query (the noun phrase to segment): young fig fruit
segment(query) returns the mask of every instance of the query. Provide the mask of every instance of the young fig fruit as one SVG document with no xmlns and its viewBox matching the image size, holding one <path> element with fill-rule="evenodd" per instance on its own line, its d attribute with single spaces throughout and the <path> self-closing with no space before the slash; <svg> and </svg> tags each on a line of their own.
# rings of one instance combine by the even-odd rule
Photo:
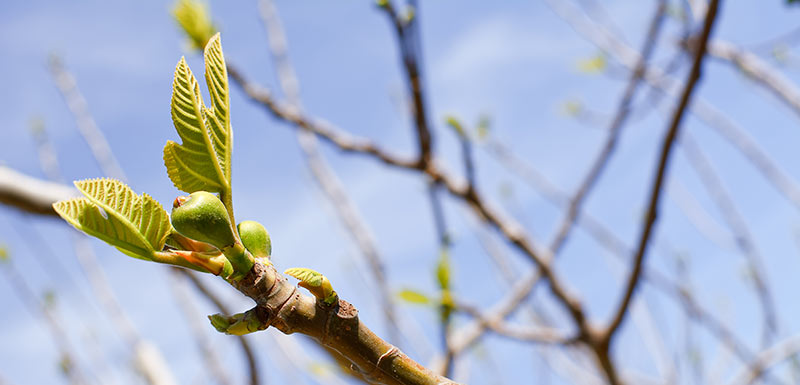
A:
<svg viewBox="0 0 800 385">
<path fill-rule="evenodd" d="M 227 248 L 236 243 L 227 211 L 224 205 L 214 194 L 203 191 L 197 191 L 186 197 L 179 197 L 175 200 L 171 216 L 171 222 L 176 231 L 182 235 L 195 240 L 208 243 L 222 250 Z"/>
<path fill-rule="evenodd" d="M 255 221 L 247 220 L 239 223 L 237 229 L 241 240 L 246 249 L 257 258 L 269 258 L 271 255 L 271 242 L 269 234 L 263 225 Z"/>
</svg>

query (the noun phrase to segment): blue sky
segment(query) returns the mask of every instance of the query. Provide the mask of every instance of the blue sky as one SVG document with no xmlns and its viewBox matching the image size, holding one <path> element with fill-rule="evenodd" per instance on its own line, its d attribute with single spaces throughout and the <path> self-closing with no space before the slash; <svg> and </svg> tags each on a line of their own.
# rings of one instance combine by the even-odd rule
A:
<svg viewBox="0 0 800 385">
<path fill-rule="evenodd" d="M 198 74 L 203 62 L 190 50 L 168 12 L 172 2 L 72 1 L 7 1 L 0 3 L 0 79 L 6 92 L 0 93 L 0 162 L 27 174 L 42 177 L 29 127 L 31 119 L 41 118 L 57 150 L 66 180 L 102 176 L 47 70 L 47 55 L 57 53 L 75 76 L 91 110 L 137 192 L 148 192 L 166 205 L 179 193 L 167 179 L 160 155 L 165 141 L 176 137 L 167 111 L 173 68 L 182 54 Z M 457 140 L 442 122 L 449 113 L 472 125 L 483 113 L 492 117 L 492 134 L 568 192 L 577 186 L 604 137 L 602 127 L 590 127 L 561 113 L 564 102 L 576 101 L 605 115 L 611 113 L 626 82 L 610 59 L 612 76 L 582 73 L 577 64 L 599 53 L 539 0 L 496 2 L 437 0 L 423 3 L 421 11 L 424 66 L 437 149 L 448 172 L 461 173 Z M 278 1 L 307 112 L 406 155 L 414 152 L 414 135 L 405 109 L 403 77 L 391 27 L 370 1 Z M 291 128 L 269 116 L 233 86 L 232 116 L 235 139 L 233 187 L 237 218 L 261 220 L 271 232 L 277 267 L 307 266 L 326 273 L 342 296 L 359 306 L 361 318 L 381 334 L 382 322 L 364 263 L 306 168 Z M 413 287 L 433 293 L 437 247 L 424 181 L 410 172 L 390 170 L 360 156 L 344 155 L 323 144 L 323 151 L 371 228 L 387 265 L 390 288 Z M 116 370 L 126 367 L 129 353 L 95 303 L 85 303 L 91 292 L 71 250 L 71 230 L 55 218 L 26 218 L 14 209 L 0 207 L 0 238 L 36 292 L 56 291 L 58 309 L 83 362 L 104 355 Z M 705 149 L 749 225 L 766 260 L 767 275 L 779 309 L 782 338 L 800 333 L 796 300 L 800 262 L 797 245 L 798 209 L 781 196 L 735 149 L 692 116 L 685 124 Z M 668 193 L 664 200 L 656 239 L 685 255 L 699 300 L 755 347 L 761 334 L 757 303 L 743 275 L 745 261 L 735 249 L 721 247 L 700 234 Z M 186 316 L 177 311 L 167 269 L 125 257 L 99 242 L 91 242 L 115 291 L 144 338 L 158 344 L 181 383 L 205 383 L 197 376 L 202 364 L 188 330 Z M 798 115 L 725 63 L 709 61 L 697 96 L 711 102 L 750 134 L 789 175 L 800 179 Z M 635 239 L 658 143 L 667 122 L 659 111 L 628 123 L 618 150 L 586 208 L 630 243 Z M 42 319 L 27 312 L 5 279 L 0 279 L 0 377 L 17 384 L 58 382 L 57 356 Z M 580 229 L 559 258 L 557 270 L 586 303 L 591 317 L 603 321 L 617 300 L 619 266 Z M 275 90 L 277 84 L 255 2 L 210 1 L 213 14 L 221 30 L 226 57 L 256 81 Z M 483 152 L 476 151 L 479 179 L 484 195 L 519 221 L 537 241 L 547 242 L 559 219 L 559 212 Z M 458 296 L 478 304 L 493 304 L 506 290 L 503 284 L 476 285 L 493 266 L 476 240 L 473 215 L 460 203 L 447 200 L 446 213 L 454 237 L 454 283 Z M 724 3 L 715 37 L 748 47 L 798 27 L 798 7 L 788 8 L 779 0 Z M 491 352 L 502 374 L 496 376 L 479 352 L 459 368 L 470 383 L 511 383 L 512 378 L 539 378 L 535 347 L 490 336 L 482 348 Z M 648 288 L 641 293 L 672 356 L 683 356 L 684 318 L 673 301 Z M 654 2 L 613 0 L 602 3 L 614 24 L 634 48 L 640 46 Z M 628 322 L 614 356 L 633 371 L 658 377 L 658 371 L 633 322 Z M 404 343 L 410 354 L 426 364 L 439 344 L 432 310 L 403 305 L 406 321 L 417 325 L 430 343 Z M 679 181 L 720 225 L 725 223 L 679 150 L 673 159 L 670 181 Z M 298 340 L 312 362 L 324 362 L 324 355 L 301 339 L 270 332 L 251 337 L 260 348 L 260 365 L 281 384 L 273 338 Z M 236 345 L 206 328 L 233 375 L 243 373 Z M 696 348 L 709 368 L 722 357 L 718 343 L 695 327 Z M 669 19 L 655 62 L 663 66 L 674 53 L 679 30 Z M 674 273 L 675 255 L 654 248 L 647 263 L 669 275 Z M 218 281 L 206 277 L 237 310 L 246 310 L 250 303 Z M 46 273 L 36 259 L 63 264 L 65 280 Z M 800 82 L 796 48 L 794 64 L 779 68 L 794 82 Z M 719 363 L 723 380 L 736 371 L 735 359 Z M 520 273 L 532 268 L 523 258 L 506 248 Z M 556 309 L 541 289 L 535 296 L 540 307 Z M 215 312 L 207 303 L 197 300 L 198 317 Z M 44 242 L 28 242 L 19 231 L 40 233 Z M 136 380 L 128 373 L 115 376 L 120 384 Z M 571 380 L 553 375 L 555 384 Z M 306 373 L 303 381 L 321 381 Z M 682 79 L 688 63 L 675 75 Z"/>
</svg>

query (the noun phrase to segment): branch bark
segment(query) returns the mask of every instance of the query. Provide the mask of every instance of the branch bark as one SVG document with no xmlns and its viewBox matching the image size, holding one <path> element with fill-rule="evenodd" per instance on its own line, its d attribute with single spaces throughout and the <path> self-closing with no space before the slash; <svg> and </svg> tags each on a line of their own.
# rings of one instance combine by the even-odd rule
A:
<svg viewBox="0 0 800 385">
<path fill-rule="evenodd" d="M 707 44 L 717 15 L 720 0 L 711 0 L 708 5 L 708 10 L 706 15 L 703 29 L 697 41 L 694 60 L 680 99 L 673 116 L 663 142 L 654 180 L 652 184 L 645 222 L 634 258 L 634 265 L 629 277 L 622 299 L 605 333 L 604 339 L 610 344 L 616 332 L 624 319 L 640 279 L 651 235 L 656 221 L 659 202 L 662 190 L 662 185 L 665 179 L 671 153 L 680 128 L 684 115 L 700 77 Z"/>
</svg>

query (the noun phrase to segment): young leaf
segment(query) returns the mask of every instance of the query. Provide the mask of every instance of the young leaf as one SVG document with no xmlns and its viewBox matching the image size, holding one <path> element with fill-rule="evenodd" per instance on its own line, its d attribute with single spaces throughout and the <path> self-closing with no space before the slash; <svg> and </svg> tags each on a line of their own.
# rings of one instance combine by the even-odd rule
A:
<svg viewBox="0 0 800 385">
<path fill-rule="evenodd" d="M 411 289 L 404 289 L 397 293 L 398 297 L 403 300 L 411 304 L 426 305 L 430 304 L 432 302 L 430 298 L 425 294 L 415 290 Z"/>
<path fill-rule="evenodd" d="M 176 67 L 171 105 L 173 123 L 182 141 L 181 145 L 169 140 L 164 149 L 164 159 L 169 177 L 178 189 L 190 193 L 202 190 L 230 195 L 230 164 L 232 145 L 232 134 L 228 115 L 229 111 L 227 73 L 221 48 L 219 34 L 215 34 L 207 44 L 205 53 L 206 67 L 206 78 L 212 101 L 212 108 L 207 108 L 203 103 L 199 85 L 183 57 Z"/>
<path fill-rule="evenodd" d="M 203 2 L 194 0 L 178 0 L 172 10 L 173 16 L 177 22 L 186 34 L 193 48 L 199 49 L 203 48 L 214 33 L 216 29 L 211 20 L 207 4 Z"/>
<path fill-rule="evenodd" d="M 323 275 L 311 269 L 305 268 L 291 268 L 284 271 L 284 274 L 291 276 L 308 285 L 313 287 L 317 287 L 321 286 L 322 282 Z"/>
<path fill-rule="evenodd" d="M 60 216 L 79 230 L 96 237 L 114 246 L 127 255 L 141 259 L 152 260 L 154 253 L 162 249 L 167 236 L 171 230 L 168 215 L 159 203 L 147 194 L 138 195 L 122 182 L 104 178 L 74 182 L 76 187 L 85 197 L 56 202 L 53 207 Z"/>
<path fill-rule="evenodd" d="M 299 285 L 309 290 L 314 296 L 329 306 L 338 301 L 338 294 L 334 291 L 330 282 L 325 276 L 311 269 L 305 268 L 290 268 L 283 273 L 300 280 Z"/>
</svg>

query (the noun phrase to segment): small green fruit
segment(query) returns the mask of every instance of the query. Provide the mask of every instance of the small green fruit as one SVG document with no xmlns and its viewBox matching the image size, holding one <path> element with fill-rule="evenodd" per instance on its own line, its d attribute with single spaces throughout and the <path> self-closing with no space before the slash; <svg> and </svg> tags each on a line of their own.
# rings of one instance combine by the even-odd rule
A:
<svg viewBox="0 0 800 385">
<path fill-rule="evenodd" d="M 232 232 L 232 228 L 225 205 L 213 194 L 202 190 L 191 194 L 188 198 L 180 197 L 175 201 L 171 216 L 171 222 L 174 228 L 182 235 L 195 240 L 208 243 L 222 250 L 235 244 L 235 236 Z"/>
<path fill-rule="evenodd" d="M 246 249 L 257 258 L 268 258 L 271 254 L 271 242 L 269 234 L 263 225 L 255 221 L 241 221 L 237 227 L 240 238 Z"/>
</svg>

